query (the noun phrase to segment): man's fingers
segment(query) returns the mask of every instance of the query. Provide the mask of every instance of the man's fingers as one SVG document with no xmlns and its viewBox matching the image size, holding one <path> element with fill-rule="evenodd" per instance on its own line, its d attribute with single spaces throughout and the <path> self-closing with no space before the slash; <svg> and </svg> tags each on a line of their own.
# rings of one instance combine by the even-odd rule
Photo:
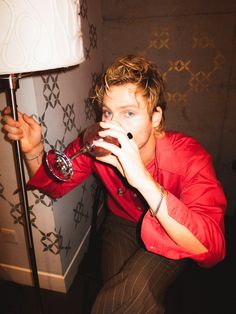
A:
<svg viewBox="0 0 236 314">
<path fill-rule="evenodd" d="M 5 124 L 3 127 L 3 128 L 8 134 L 9 139 L 10 137 L 11 136 L 21 136 L 22 138 L 23 134 L 23 130 L 20 128 L 15 126 L 13 122 L 13 125 Z"/>
<path fill-rule="evenodd" d="M 10 107 L 8 106 L 2 110 L 2 115 L 9 114 L 11 113 Z"/>
<path fill-rule="evenodd" d="M 38 124 L 36 120 L 32 117 L 28 116 L 27 114 L 23 114 L 23 115 L 22 117 L 25 122 L 31 127 L 38 126 Z"/>
<path fill-rule="evenodd" d="M 16 141 L 14 140 L 21 140 L 23 136 L 24 135 L 18 135 L 10 133 L 7 134 L 8 139 Z"/>
<path fill-rule="evenodd" d="M 8 125 L 12 127 L 19 128 L 20 126 L 20 122 L 15 120 L 10 116 L 8 115 L 4 115 L 2 119 L 6 127 Z"/>
</svg>

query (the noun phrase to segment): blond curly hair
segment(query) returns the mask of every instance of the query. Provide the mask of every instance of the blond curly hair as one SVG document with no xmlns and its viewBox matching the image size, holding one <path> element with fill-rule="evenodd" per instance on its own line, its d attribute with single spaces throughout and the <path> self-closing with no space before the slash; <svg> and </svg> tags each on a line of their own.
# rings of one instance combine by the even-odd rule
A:
<svg viewBox="0 0 236 314">
<path fill-rule="evenodd" d="M 117 58 L 106 70 L 101 76 L 99 81 L 96 86 L 95 91 L 95 95 L 93 98 L 94 102 L 99 109 L 102 107 L 104 94 L 108 91 L 111 86 L 118 85 L 123 85 L 129 83 L 133 83 L 136 87 L 136 94 L 142 95 L 143 97 L 147 99 L 147 109 L 151 119 L 153 113 L 159 105 L 162 110 L 163 114 L 161 123 L 155 133 L 162 133 L 164 129 L 164 112 L 166 108 L 165 91 L 164 83 L 162 77 L 157 68 L 156 65 L 145 58 L 141 56 L 128 55 Z"/>
</svg>

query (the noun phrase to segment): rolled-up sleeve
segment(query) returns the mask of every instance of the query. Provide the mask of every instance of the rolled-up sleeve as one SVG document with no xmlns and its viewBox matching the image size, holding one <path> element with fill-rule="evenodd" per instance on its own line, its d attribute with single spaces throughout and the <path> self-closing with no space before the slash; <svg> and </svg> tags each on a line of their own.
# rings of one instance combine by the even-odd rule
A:
<svg viewBox="0 0 236 314">
<path fill-rule="evenodd" d="M 208 251 L 202 254 L 194 255 L 179 246 L 169 237 L 156 218 L 152 218 L 148 211 L 143 219 L 142 228 L 142 238 L 145 245 L 148 250 L 165 256 L 169 258 L 179 259 L 184 258 L 190 258 L 196 261 L 203 267 L 210 267 L 222 260 L 225 256 L 224 220 L 224 216 L 226 205 L 226 200 L 221 186 L 216 178 L 211 162 L 209 162 L 195 174 L 187 173 L 184 177 L 181 183 L 181 191 L 179 199 L 169 191 L 166 199 L 168 212 L 171 217 L 191 231 L 192 234 L 206 247 Z"/>
</svg>

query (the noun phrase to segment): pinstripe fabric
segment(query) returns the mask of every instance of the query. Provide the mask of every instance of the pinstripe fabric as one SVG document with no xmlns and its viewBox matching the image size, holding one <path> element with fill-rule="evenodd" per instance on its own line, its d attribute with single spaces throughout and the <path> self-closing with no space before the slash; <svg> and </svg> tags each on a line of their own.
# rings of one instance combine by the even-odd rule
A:
<svg viewBox="0 0 236 314">
<path fill-rule="evenodd" d="M 94 305 L 92 309 L 92 314 L 108 314 L 112 313 L 123 314 L 144 313 L 155 314 L 164 313 L 164 307 L 163 303 L 166 290 L 176 277 L 185 263 L 184 261 L 175 261 L 146 251 L 141 244 L 137 236 L 137 224 L 110 215 L 105 223 L 103 237 L 102 264 L 102 272 L 104 284 L 97 297 Z"/>
</svg>

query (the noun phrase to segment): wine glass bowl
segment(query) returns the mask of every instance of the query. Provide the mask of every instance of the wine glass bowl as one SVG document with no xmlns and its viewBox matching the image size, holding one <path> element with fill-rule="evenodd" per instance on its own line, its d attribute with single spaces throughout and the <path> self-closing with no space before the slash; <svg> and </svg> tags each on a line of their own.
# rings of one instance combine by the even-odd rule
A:
<svg viewBox="0 0 236 314">
<path fill-rule="evenodd" d="M 62 181 L 66 181 L 72 178 L 74 173 L 72 163 L 72 161 L 65 153 L 58 150 L 51 150 L 47 152 L 46 158 L 46 162 L 49 169 L 53 176 Z"/>
<path fill-rule="evenodd" d="M 99 131 L 104 130 L 100 125 L 99 123 L 95 123 L 86 129 L 83 136 L 83 146 L 86 150 L 86 152 L 93 156 L 98 157 L 102 157 L 110 154 L 112 153 L 108 150 L 103 148 L 95 146 L 93 143 L 94 140 L 101 141 L 105 141 L 109 143 L 115 144 L 116 146 L 120 145 L 117 139 L 113 137 L 109 136 L 107 136 L 103 138 L 100 137 L 98 133 Z"/>
</svg>

